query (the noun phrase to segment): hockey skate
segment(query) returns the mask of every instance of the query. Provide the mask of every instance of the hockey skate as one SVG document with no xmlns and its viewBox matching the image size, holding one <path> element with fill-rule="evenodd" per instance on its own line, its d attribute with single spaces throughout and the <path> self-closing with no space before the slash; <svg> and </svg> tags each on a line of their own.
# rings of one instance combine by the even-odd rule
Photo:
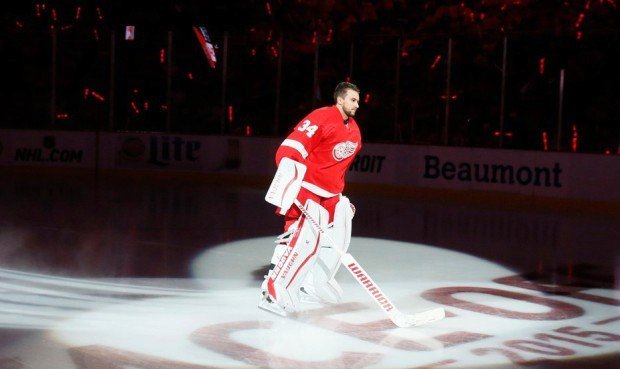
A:
<svg viewBox="0 0 620 369">
<path fill-rule="evenodd" d="M 277 302 L 272 299 L 266 291 L 262 291 L 260 297 L 258 305 L 259 308 L 283 317 L 286 317 L 286 312 L 283 308 L 279 306 Z"/>
<path fill-rule="evenodd" d="M 261 290 L 259 298 L 258 307 L 269 312 L 276 314 L 280 316 L 286 316 L 286 313 L 283 308 L 278 305 L 276 301 L 275 301 L 269 296 L 268 289 L 268 281 L 272 272 L 273 266 L 272 266 L 264 277 L 264 279 L 261 285 Z"/>
</svg>

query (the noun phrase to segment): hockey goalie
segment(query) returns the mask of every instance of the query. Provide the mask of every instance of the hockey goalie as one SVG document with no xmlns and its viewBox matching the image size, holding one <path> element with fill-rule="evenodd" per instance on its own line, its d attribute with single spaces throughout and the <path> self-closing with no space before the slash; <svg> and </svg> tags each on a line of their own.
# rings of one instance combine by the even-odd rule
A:
<svg viewBox="0 0 620 369">
<path fill-rule="evenodd" d="M 277 238 L 269 270 L 261 286 L 259 307 L 281 315 L 298 310 L 303 302 L 338 303 L 342 296 L 342 291 L 335 279 L 340 263 L 340 258 L 348 249 L 351 236 L 351 226 L 354 210 L 347 197 L 342 195 L 345 183 L 345 174 L 362 145 L 360 129 L 353 118 L 359 106 L 359 90 L 354 84 L 344 82 L 337 84 L 334 94 L 334 105 L 316 109 L 299 122 L 278 148 L 275 160 L 278 167 L 264 200 L 277 207 L 276 212 L 284 217 L 284 233 Z M 326 236 L 320 234 L 319 228 L 325 230 Z M 325 237 L 330 237 L 330 242 L 326 242 Z"/>
</svg>

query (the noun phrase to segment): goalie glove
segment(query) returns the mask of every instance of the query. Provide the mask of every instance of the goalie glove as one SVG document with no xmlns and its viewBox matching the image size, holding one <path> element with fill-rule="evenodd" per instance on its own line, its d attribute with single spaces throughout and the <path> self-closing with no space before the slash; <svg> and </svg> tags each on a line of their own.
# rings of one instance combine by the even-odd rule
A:
<svg viewBox="0 0 620 369">
<path fill-rule="evenodd" d="M 270 186 L 265 197 L 266 201 L 280 208 L 279 213 L 284 215 L 292 205 L 298 194 L 301 188 L 302 181 L 306 172 L 307 167 L 303 164 L 286 157 L 281 160 Z"/>
</svg>

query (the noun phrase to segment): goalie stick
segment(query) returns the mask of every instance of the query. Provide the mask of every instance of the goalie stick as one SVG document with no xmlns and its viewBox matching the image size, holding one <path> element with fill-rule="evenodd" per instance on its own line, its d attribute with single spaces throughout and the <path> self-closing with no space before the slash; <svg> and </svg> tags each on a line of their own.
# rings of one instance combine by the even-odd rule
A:
<svg viewBox="0 0 620 369">
<path fill-rule="evenodd" d="M 387 315 L 393 323 L 399 327 L 404 328 L 418 326 L 440 320 L 445 317 L 445 312 L 443 308 L 437 308 L 414 314 L 406 314 L 397 309 L 394 305 L 351 254 L 342 252 L 335 244 L 333 240 L 324 230 L 310 215 L 303 205 L 295 198 L 295 204 L 310 222 L 325 238 L 332 246 L 332 249 L 337 250 L 341 257 L 340 261 L 362 286 Z"/>
</svg>

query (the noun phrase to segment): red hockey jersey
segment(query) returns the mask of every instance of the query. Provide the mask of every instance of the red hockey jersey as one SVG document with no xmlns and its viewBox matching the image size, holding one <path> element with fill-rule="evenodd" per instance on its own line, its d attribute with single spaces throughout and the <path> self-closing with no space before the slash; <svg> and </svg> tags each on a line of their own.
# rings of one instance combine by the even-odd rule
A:
<svg viewBox="0 0 620 369">
<path fill-rule="evenodd" d="M 349 166 L 362 146 L 360 129 L 353 118 L 349 118 L 346 124 L 343 119 L 338 108 L 334 106 L 320 108 L 313 111 L 299 122 L 293 130 L 281 144 L 276 154 L 276 165 L 285 156 L 307 165 L 307 170 L 301 186 L 322 197 L 332 197 L 342 192 L 345 184 L 344 178 Z"/>
</svg>

